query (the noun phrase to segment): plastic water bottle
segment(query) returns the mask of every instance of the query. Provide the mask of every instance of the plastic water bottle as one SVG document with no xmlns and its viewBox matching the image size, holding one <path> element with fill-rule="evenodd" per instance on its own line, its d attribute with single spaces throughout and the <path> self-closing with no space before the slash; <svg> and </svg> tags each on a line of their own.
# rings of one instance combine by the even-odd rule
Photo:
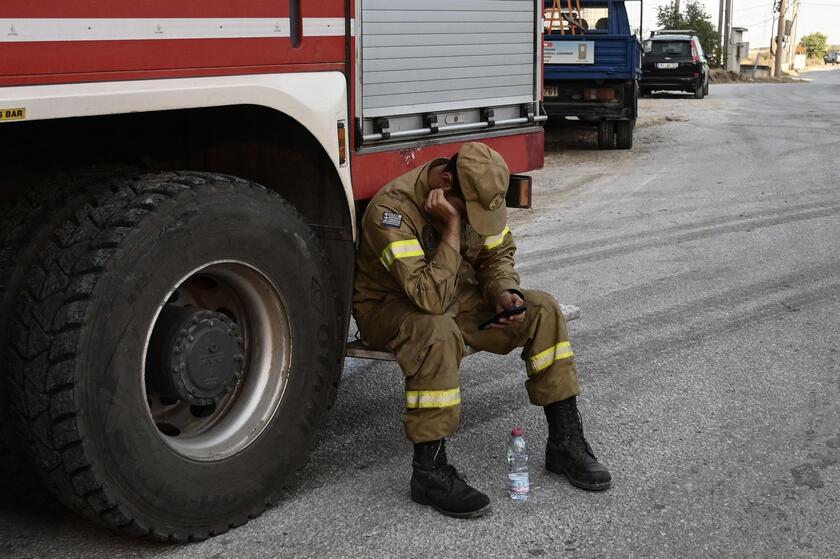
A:
<svg viewBox="0 0 840 559">
<path fill-rule="evenodd" d="M 512 499 L 516 501 L 527 501 L 529 490 L 528 456 L 526 444 L 523 435 L 523 429 L 516 427 L 511 432 L 511 438 L 507 449 L 508 471 L 508 482 L 509 494 Z"/>
</svg>

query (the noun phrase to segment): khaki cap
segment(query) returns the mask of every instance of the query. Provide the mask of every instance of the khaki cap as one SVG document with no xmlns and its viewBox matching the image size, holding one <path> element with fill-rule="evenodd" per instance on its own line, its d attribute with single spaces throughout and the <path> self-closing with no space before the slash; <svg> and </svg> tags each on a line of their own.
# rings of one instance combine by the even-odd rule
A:
<svg viewBox="0 0 840 559">
<path fill-rule="evenodd" d="M 506 208 L 505 199 L 509 182 L 509 169 L 501 155 L 482 143 L 472 142 L 462 145 L 459 150 L 456 164 L 459 182 L 465 200 L 469 223 L 475 231 L 484 236 L 492 236 L 500 234 L 506 225 Z"/>
</svg>

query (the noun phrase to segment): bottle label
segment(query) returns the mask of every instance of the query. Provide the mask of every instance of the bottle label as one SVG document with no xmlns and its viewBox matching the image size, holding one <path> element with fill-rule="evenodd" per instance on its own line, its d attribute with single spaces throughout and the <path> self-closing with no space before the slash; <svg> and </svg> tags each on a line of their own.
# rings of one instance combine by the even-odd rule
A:
<svg viewBox="0 0 840 559">
<path fill-rule="evenodd" d="M 529 481 L 528 474 L 510 473 L 509 476 L 509 490 L 512 495 L 526 495 L 529 491 Z"/>
</svg>

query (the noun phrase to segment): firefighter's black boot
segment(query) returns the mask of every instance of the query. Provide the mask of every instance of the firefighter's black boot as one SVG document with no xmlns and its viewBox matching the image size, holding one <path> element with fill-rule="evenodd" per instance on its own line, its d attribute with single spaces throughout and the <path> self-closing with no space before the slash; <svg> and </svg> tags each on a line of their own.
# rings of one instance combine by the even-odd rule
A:
<svg viewBox="0 0 840 559">
<path fill-rule="evenodd" d="M 457 472 L 455 468 L 447 463 L 444 440 L 414 444 L 413 473 L 411 480 L 411 499 L 420 504 L 429 505 L 439 512 L 448 516 L 459 518 L 469 518 L 481 516 L 490 510 L 490 501 L 486 495 L 470 486 L 465 481 Z"/>
<path fill-rule="evenodd" d="M 576 396 L 544 407 L 549 427 L 549 438 L 546 449 L 545 468 L 552 472 L 565 475 L 572 484 L 585 490 L 600 491 L 608 489 L 611 484 L 611 476 L 606 467 L 598 462 L 584 436 L 581 417 L 576 406 Z"/>
</svg>

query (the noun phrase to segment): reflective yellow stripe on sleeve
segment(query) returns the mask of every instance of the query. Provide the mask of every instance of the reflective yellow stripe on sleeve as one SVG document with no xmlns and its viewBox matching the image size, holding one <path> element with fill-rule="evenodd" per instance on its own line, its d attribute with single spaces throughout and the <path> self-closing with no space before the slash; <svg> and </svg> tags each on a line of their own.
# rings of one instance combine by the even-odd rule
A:
<svg viewBox="0 0 840 559">
<path fill-rule="evenodd" d="M 386 246 L 381 255 L 380 260 L 385 267 L 390 271 L 392 265 L 395 260 L 410 257 L 423 256 L 424 254 L 422 247 L 417 239 L 408 239 L 410 240 L 395 241 Z"/>
<path fill-rule="evenodd" d="M 487 250 L 491 250 L 501 245 L 506 235 L 511 233 L 510 229 L 506 226 L 503 231 L 499 234 L 491 237 L 486 237 L 484 242 L 483 249 Z"/>
<path fill-rule="evenodd" d="M 461 403 L 460 394 L 460 388 L 453 388 L 455 389 L 432 391 L 406 391 L 406 409 L 433 408 L 441 408 L 454 406 Z"/>
<path fill-rule="evenodd" d="M 558 343 L 550 348 L 535 355 L 530 360 L 531 370 L 528 376 L 532 376 L 537 374 L 551 365 L 555 362 L 564 359 L 570 358 L 574 355 L 569 341 L 564 341 Z"/>
</svg>

